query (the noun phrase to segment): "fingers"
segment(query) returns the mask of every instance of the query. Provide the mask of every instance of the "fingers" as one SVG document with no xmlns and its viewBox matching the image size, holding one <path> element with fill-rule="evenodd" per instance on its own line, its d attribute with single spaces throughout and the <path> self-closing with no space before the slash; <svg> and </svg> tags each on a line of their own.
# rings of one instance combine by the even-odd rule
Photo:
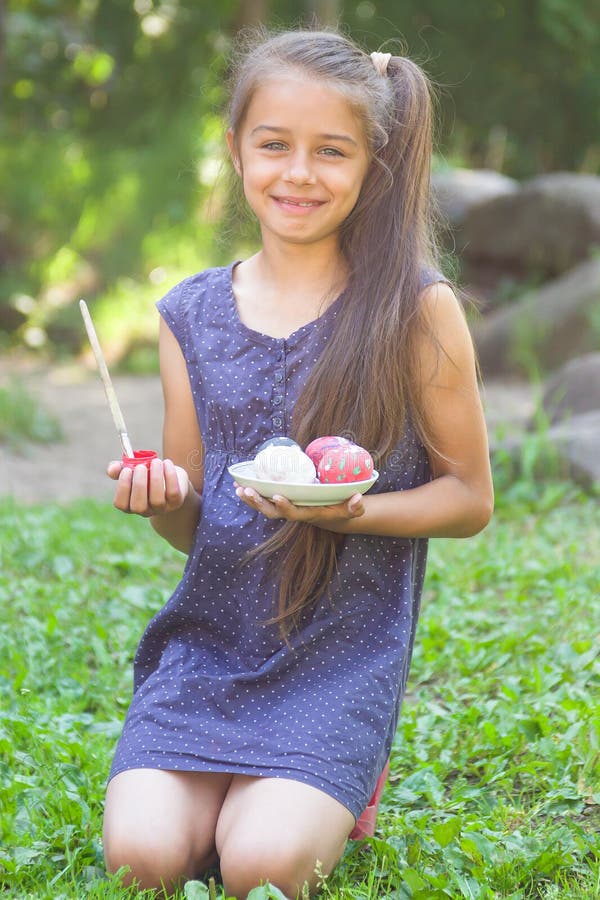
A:
<svg viewBox="0 0 600 900">
<path fill-rule="evenodd" d="M 164 488 L 164 510 L 169 511 L 177 509 L 183 504 L 190 488 L 190 481 L 187 471 L 181 467 L 176 466 L 171 460 L 167 459 L 163 461 L 162 478 L 162 484 Z"/>
<path fill-rule="evenodd" d="M 251 488 L 242 488 L 234 481 L 237 496 L 250 507 L 260 512 L 270 519 L 283 517 L 291 521 L 302 521 L 317 524 L 340 522 L 363 515 L 365 511 L 363 498 L 363 494 L 357 493 L 347 500 L 341 503 L 324 506 L 305 506 L 294 503 L 280 495 L 275 494 L 271 500 L 264 498 Z"/>
<path fill-rule="evenodd" d="M 107 467 L 107 474 L 112 480 L 117 480 L 123 467 L 123 464 L 121 460 L 112 460 Z"/>
<path fill-rule="evenodd" d="M 171 460 L 163 460 L 156 459 L 151 462 L 148 480 L 148 494 L 149 504 L 154 513 L 158 513 L 177 508 L 181 505 L 183 498 L 176 467 Z"/>
<path fill-rule="evenodd" d="M 274 495 L 272 502 L 279 514 L 295 520 L 313 522 L 330 522 L 359 517 L 365 512 L 362 494 L 356 493 L 348 500 L 341 503 L 321 506 L 305 506 L 293 503 L 280 495 Z"/>
<path fill-rule="evenodd" d="M 251 488 L 248 487 L 244 488 L 236 484 L 236 495 L 251 508 L 259 511 L 267 517 L 272 519 L 281 517 L 282 513 L 278 510 L 276 505 L 270 500 L 261 496 Z"/>
<path fill-rule="evenodd" d="M 110 477 L 117 477 L 118 481 L 113 502 L 114 506 L 121 511 L 133 513 L 146 517 L 172 511 L 179 508 L 185 500 L 189 487 L 187 472 L 174 464 L 171 460 L 153 459 L 149 469 L 142 465 L 136 466 L 132 469 L 123 467 L 117 472 L 117 464 L 110 463 L 108 470 Z"/>
<path fill-rule="evenodd" d="M 118 482 L 113 501 L 113 505 L 118 509 L 125 512 L 130 512 L 130 499 L 133 476 L 133 470 L 128 468 L 123 467 L 118 475 Z M 113 474 L 111 477 L 115 477 Z"/>
<path fill-rule="evenodd" d="M 168 509 L 174 506 L 179 506 L 187 493 L 187 487 L 189 482 L 187 474 L 183 469 L 176 467 L 172 460 L 166 459 L 163 464 L 163 470 L 165 497 Z"/>
<path fill-rule="evenodd" d="M 358 517 L 364 514 L 365 510 L 364 507 L 363 494 L 358 493 L 353 495 L 348 502 L 348 511 L 352 517 Z"/>
<path fill-rule="evenodd" d="M 147 516 L 152 514 L 149 498 L 149 473 L 146 467 L 141 464 L 133 468 L 123 467 L 119 476 L 113 504 L 116 508 L 122 511 Z"/>
</svg>

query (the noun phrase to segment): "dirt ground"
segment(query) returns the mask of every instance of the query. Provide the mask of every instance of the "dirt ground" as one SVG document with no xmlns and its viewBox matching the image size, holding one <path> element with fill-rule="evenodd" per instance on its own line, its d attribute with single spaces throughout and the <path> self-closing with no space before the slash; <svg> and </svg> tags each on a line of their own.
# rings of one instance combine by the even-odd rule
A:
<svg viewBox="0 0 600 900">
<path fill-rule="evenodd" d="M 30 503 L 54 501 L 61 503 L 84 497 L 112 501 L 113 483 L 104 473 L 109 460 L 121 457 L 120 442 L 112 421 L 101 381 L 96 374 L 70 366 L 41 371 L 18 372 L 19 379 L 45 410 L 60 421 L 64 439 L 60 443 L 46 444 L 29 443 L 17 453 L 0 444 L 0 495 L 11 495 L 19 502 Z M 158 377 L 114 377 L 114 384 L 132 442 L 137 449 L 160 449 L 162 420 L 162 393 Z M 0 384 L 8 376 L 0 371 Z"/>
<path fill-rule="evenodd" d="M 26 370 L 17 373 L 31 394 L 36 397 L 46 410 L 58 418 L 64 433 L 64 441 L 52 445 L 28 444 L 24 452 L 16 453 L 0 443 L 0 495 L 10 495 L 21 503 L 54 502 L 64 503 L 84 497 L 112 501 L 113 484 L 104 473 L 108 461 L 121 456 L 120 444 L 112 422 L 101 381 L 96 373 L 74 365 L 46 370 Z M 114 377 L 114 384 L 133 445 L 137 449 L 161 449 L 162 393 L 158 377 L 152 376 Z M 533 410 L 535 393 L 528 384 L 521 382 L 488 382 L 484 394 L 484 404 L 490 435 L 494 435 L 498 428 L 518 431 Z M 0 385 L 11 375 L 11 366 L 0 366 Z"/>
</svg>

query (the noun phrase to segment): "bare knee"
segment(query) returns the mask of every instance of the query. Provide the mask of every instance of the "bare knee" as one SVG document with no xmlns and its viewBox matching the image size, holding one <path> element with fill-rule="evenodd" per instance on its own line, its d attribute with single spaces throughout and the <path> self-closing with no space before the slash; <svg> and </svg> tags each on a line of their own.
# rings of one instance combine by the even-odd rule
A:
<svg viewBox="0 0 600 900">
<path fill-rule="evenodd" d="M 139 769 L 120 773 L 108 785 L 104 822 L 104 846 L 107 869 L 113 873 L 124 867 L 128 870 L 123 877 L 127 885 L 135 881 L 143 888 L 173 888 L 182 880 L 191 878 L 217 862 L 214 835 L 216 816 L 229 781 L 203 778 L 195 773 L 177 773 L 165 771 Z"/>
<path fill-rule="evenodd" d="M 318 885 L 319 875 L 328 873 L 314 853 L 314 848 L 295 845 L 291 839 L 287 841 L 271 841 L 267 844 L 248 837 L 244 839 L 237 838 L 226 843 L 221 852 L 220 865 L 224 886 L 228 896 L 235 896 L 240 900 L 244 900 L 252 888 L 267 882 L 275 886 L 292 900 L 296 900 L 306 888 L 312 893 Z M 336 862 L 344 851 L 341 845 Z"/>
<path fill-rule="evenodd" d="M 112 874 L 125 866 L 127 870 L 123 875 L 123 882 L 128 885 L 135 882 L 140 888 L 164 888 L 173 889 L 179 885 L 181 881 L 193 877 L 195 866 L 191 850 L 183 841 L 177 840 L 165 841 L 162 835 L 159 841 L 146 835 L 112 835 L 105 843 L 105 858 L 107 869 Z"/>
</svg>

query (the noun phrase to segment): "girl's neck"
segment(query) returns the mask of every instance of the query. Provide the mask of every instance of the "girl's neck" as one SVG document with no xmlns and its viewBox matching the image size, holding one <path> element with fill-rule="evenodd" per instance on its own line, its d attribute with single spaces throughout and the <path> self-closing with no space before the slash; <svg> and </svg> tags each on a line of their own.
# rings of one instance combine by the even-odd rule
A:
<svg viewBox="0 0 600 900">
<path fill-rule="evenodd" d="M 344 290 L 346 283 L 346 268 L 336 247 L 330 248 L 328 255 L 310 252 L 311 247 L 293 247 L 287 252 L 264 245 L 257 254 L 236 266 L 233 273 L 233 293 L 239 317 L 243 323 L 253 330 L 278 338 L 285 338 L 322 315 L 330 304 Z"/>
<path fill-rule="evenodd" d="M 272 244 L 266 240 L 259 252 L 249 260 L 256 276 L 262 283 L 264 290 L 293 298 L 322 298 L 338 295 L 345 286 L 347 275 L 347 267 L 336 242 L 314 244 L 309 246 Z"/>
</svg>

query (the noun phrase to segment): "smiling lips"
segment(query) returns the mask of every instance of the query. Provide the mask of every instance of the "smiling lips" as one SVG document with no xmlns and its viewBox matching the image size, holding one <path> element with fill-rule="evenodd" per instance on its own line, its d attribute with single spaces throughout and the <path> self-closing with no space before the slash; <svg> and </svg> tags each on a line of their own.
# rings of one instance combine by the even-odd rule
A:
<svg viewBox="0 0 600 900">
<path fill-rule="evenodd" d="M 291 211 L 308 211 L 319 207 L 323 205 L 325 201 L 316 200 L 312 200 L 304 198 L 274 196 L 273 198 L 277 204 Z"/>
</svg>

